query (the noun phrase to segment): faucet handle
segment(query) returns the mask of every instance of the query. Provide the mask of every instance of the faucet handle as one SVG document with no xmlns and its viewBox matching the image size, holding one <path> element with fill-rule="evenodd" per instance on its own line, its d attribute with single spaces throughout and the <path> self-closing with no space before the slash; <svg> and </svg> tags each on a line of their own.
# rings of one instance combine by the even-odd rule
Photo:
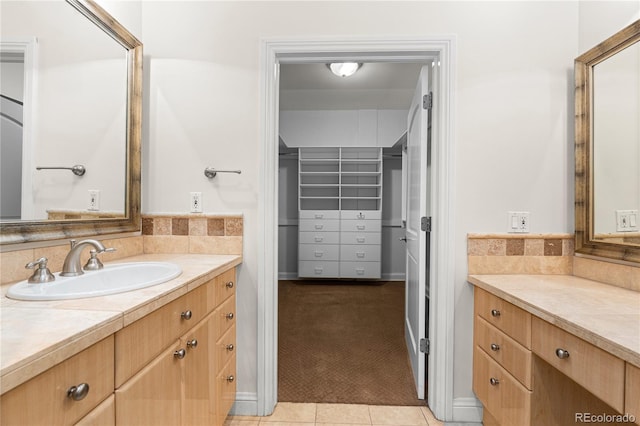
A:
<svg viewBox="0 0 640 426">
<path fill-rule="evenodd" d="M 28 280 L 29 283 L 41 283 L 50 282 L 55 280 L 55 276 L 51 273 L 47 266 L 48 259 L 46 257 L 42 257 L 38 259 L 28 263 L 25 266 L 26 269 L 34 269 L 37 265 L 38 267 L 32 275 Z"/>
<path fill-rule="evenodd" d="M 89 271 L 102 269 L 104 266 L 102 262 L 98 259 L 97 255 L 104 252 L 113 252 L 117 250 L 114 248 L 106 248 L 103 250 L 90 250 L 90 257 L 86 264 L 84 265 L 83 269 Z"/>
</svg>

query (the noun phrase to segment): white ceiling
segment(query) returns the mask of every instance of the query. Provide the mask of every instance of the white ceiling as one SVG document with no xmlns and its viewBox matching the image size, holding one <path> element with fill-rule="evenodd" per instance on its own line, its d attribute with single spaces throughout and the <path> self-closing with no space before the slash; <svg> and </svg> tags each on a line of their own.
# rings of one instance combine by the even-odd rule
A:
<svg viewBox="0 0 640 426">
<path fill-rule="evenodd" d="M 353 75 L 349 77 L 340 77 L 333 75 L 324 63 L 296 64 L 280 64 L 280 106 L 281 110 L 360 109 L 408 109 L 422 64 L 415 64 L 380 62 L 378 63 L 366 63 Z"/>
</svg>

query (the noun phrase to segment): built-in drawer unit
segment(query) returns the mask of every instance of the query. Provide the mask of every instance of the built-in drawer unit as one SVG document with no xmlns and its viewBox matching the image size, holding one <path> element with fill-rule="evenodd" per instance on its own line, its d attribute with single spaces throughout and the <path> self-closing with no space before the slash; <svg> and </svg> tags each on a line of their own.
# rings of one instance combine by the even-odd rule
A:
<svg viewBox="0 0 640 426">
<path fill-rule="evenodd" d="M 299 261 L 299 276 L 304 277 L 317 277 L 321 278 L 338 277 L 339 275 L 339 267 L 340 263 L 336 261 Z"/>
<path fill-rule="evenodd" d="M 112 335 L 95 344 L 6 393 L 0 399 L 0 424 L 5 426 L 44 425 L 73 425 L 95 408 L 114 392 L 114 340 Z"/>
<path fill-rule="evenodd" d="M 299 244 L 299 261 L 314 261 L 319 260 L 332 261 L 336 261 L 340 259 L 340 245 L 326 245 L 304 244 Z"/>
<path fill-rule="evenodd" d="M 624 412 L 634 416 L 635 418 L 635 424 L 640 425 L 640 368 L 626 362 L 625 392 L 625 407 Z"/>
<path fill-rule="evenodd" d="M 340 232 L 299 232 L 299 244 L 327 245 L 325 244 L 335 245 L 340 244 Z"/>
<path fill-rule="evenodd" d="M 474 289 L 474 301 L 476 313 L 488 322 L 527 348 L 531 349 L 531 314 L 500 298 L 477 287 Z"/>
<path fill-rule="evenodd" d="M 601 349 L 535 316 L 532 321 L 532 349 L 534 353 L 619 412 L 624 412 L 624 388 L 625 368 L 624 361 Z"/>
<path fill-rule="evenodd" d="M 381 266 L 380 262 L 340 262 L 340 278 L 358 278 L 362 279 L 367 278 L 379 278 L 381 271 Z"/>
<path fill-rule="evenodd" d="M 474 324 L 474 338 L 476 345 L 486 352 L 490 357 L 504 368 L 529 390 L 532 389 L 531 377 L 532 367 L 532 356 L 530 351 L 486 321 L 482 317 L 476 316 Z"/>
<path fill-rule="evenodd" d="M 531 408 L 531 391 L 527 389 L 478 346 L 474 347 L 473 388 L 478 398 L 499 424 L 507 426 L 511 425 L 526 426 L 531 424 L 530 418 Z"/>
</svg>

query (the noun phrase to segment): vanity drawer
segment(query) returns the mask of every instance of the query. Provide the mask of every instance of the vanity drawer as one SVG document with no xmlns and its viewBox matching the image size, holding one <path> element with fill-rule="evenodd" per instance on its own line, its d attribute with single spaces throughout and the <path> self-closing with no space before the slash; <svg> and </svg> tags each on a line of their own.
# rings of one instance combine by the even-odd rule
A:
<svg viewBox="0 0 640 426">
<path fill-rule="evenodd" d="M 175 342 L 179 337 L 205 317 L 208 312 L 209 299 L 213 297 L 212 293 L 215 283 L 214 279 L 171 302 L 120 330 L 115 335 L 115 348 L 116 364 L 115 379 L 116 387 L 119 387 L 167 347 Z"/>
<path fill-rule="evenodd" d="M 488 322 L 527 348 L 531 349 L 531 315 L 527 312 L 504 300 L 492 294 L 477 287 L 474 287 L 474 306 L 475 314 L 483 318 Z"/>
<path fill-rule="evenodd" d="M 221 336 L 232 326 L 236 323 L 236 314 L 235 297 L 231 297 L 224 302 L 221 306 L 214 311 L 216 336 Z"/>
<path fill-rule="evenodd" d="M 235 294 L 236 288 L 236 269 L 232 268 L 218 276 L 214 279 L 215 283 L 215 300 L 213 301 L 209 300 L 209 303 L 207 307 L 208 312 L 212 311 L 217 305 L 221 303 L 229 297 Z"/>
<path fill-rule="evenodd" d="M 0 399 L 1 412 L 0 423 L 5 426 L 18 425 L 73 425 L 109 396 L 114 391 L 114 336 L 110 336 L 6 393 Z M 82 400 L 73 400 L 67 395 L 70 388 L 84 383 L 89 385 L 88 393 Z"/>
<path fill-rule="evenodd" d="M 222 366 L 220 371 L 216 379 L 216 395 L 218 419 L 218 424 L 222 425 L 235 401 L 236 395 L 236 359 L 234 354 L 226 365 Z"/>
<path fill-rule="evenodd" d="M 298 275 L 301 277 L 338 277 L 339 271 L 339 262 L 335 261 L 299 261 Z"/>
<path fill-rule="evenodd" d="M 340 244 L 340 232 L 299 232 L 299 244 L 318 244 L 322 245 L 327 244 Z"/>
<path fill-rule="evenodd" d="M 473 389 L 477 396 L 484 406 L 501 425 L 513 425 L 526 426 L 531 424 L 530 417 L 532 392 L 527 389 L 513 377 L 479 347 L 475 345 L 474 349 L 473 382 Z"/>
<path fill-rule="evenodd" d="M 113 393 L 97 407 L 79 421 L 75 426 L 115 426 L 115 397 Z"/>
<path fill-rule="evenodd" d="M 532 369 L 532 358 L 531 351 L 525 348 L 482 318 L 483 317 L 476 316 L 474 324 L 474 336 L 475 344 L 485 351 L 489 356 L 503 367 L 528 389 L 532 389 L 531 373 Z"/>
<path fill-rule="evenodd" d="M 361 262 L 373 262 L 380 261 L 380 245 L 342 245 L 340 248 L 340 261 Z"/>
<path fill-rule="evenodd" d="M 621 413 L 624 409 L 624 384 L 625 368 L 624 361 L 589 343 L 535 316 L 532 321 L 532 349 L 535 354 L 609 405 Z"/>
<path fill-rule="evenodd" d="M 299 244 L 299 261 L 309 261 L 318 260 L 335 261 L 339 259 L 340 247 L 339 245 L 326 245 L 304 244 Z"/>
<path fill-rule="evenodd" d="M 381 232 L 342 232 L 340 235 L 340 244 L 361 245 L 377 245 L 381 244 Z"/>
<path fill-rule="evenodd" d="M 219 367 L 223 366 L 235 355 L 236 351 L 236 329 L 234 324 L 222 337 L 220 337 L 216 343 L 216 365 Z"/>
<path fill-rule="evenodd" d="M 626 362 L 625 396 L 625 408 L 623 412 L 635 416 L 635 424 L 640 425 L 640 368 L 639 368 Z"/>
</svg>

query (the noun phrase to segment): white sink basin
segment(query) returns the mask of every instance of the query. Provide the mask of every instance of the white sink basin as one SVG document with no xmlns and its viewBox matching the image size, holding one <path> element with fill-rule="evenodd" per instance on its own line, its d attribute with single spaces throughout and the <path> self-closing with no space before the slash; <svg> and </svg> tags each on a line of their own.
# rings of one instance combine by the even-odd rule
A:
<svg viewBox="0 0 640 426">
<path fill-rule="evenodd" d="M 180 275 L 182 271 L 178 265 L 167 262 L 136 262 L 106 265 L 103 269 L 95 271 L 87 271 L 82 275 L 74 277 L 64 277 L 55 272 L 55 281 L 39 284 L 28 283 L 26 280 L 18 283 L 9 288 L 7 297 L 20 300 L 58 300 L 94 297 L 125 292 L 155 285 L 168 281 Z"/>
</svg>

